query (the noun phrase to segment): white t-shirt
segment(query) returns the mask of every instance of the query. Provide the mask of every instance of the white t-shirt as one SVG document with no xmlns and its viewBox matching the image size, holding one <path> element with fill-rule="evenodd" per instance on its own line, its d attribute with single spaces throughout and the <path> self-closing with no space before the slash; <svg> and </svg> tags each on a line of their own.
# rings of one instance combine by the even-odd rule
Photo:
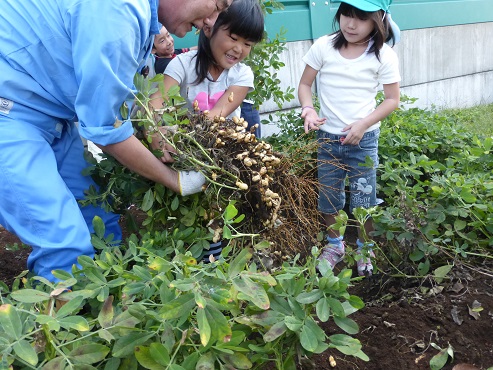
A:
<svg viewBox="0 0 493 370">
<path fill-rule="evenodd" d="M 307 65 L 318 71 L 317 78 L 320 107 L 319 117 L 328 119 L 319 129 L 334 134 L 342 134 L 341 130 L 348 125 L 365 117 L 375 110 L 376 104 L 375 98 L 380 84 L 388 84 L 400 82 L 401 78 L 398 67 L 398 59 L 394 50 L 385 43 L 380 51 L 380 62 L 373 53 L 364 53 L 356 59 L 345 59 L 333 46 L 332 41 L 336 35 L 327 35 L 318 39 L 311 47 L 303 59 Z M 368 128 L 367 132 L 380 128 L 380 121 Z M 371 48 L 371 41 L 367 49 Z"/>
<path fill-rule="evenodd" d="M 227 89 L 231 86 L 243 86 L 249 88 L 249 92 L 253 91 L 254 83 L 254 76 L 251 68 L 242 63 L 238 63 L 231 68 L 223 71 L 216 81 L 206 79 L 197 85 L 194 83 L 197 77 L 195 70 L 196 59 L 195 57 L 198 51 L 194 50 L 189 52 L 177 55 L 169 64 L 164 73 L 179 82 L 180 88 L 180 95 L 186 99 L 188 108 L 193 111 L 193 102 L 196 100 L 201 111 L 212 109 Z M 228 118 L 235 116 L 240 117 L 241 105 L 236 110 L 231 113 Z"/>
</svg>

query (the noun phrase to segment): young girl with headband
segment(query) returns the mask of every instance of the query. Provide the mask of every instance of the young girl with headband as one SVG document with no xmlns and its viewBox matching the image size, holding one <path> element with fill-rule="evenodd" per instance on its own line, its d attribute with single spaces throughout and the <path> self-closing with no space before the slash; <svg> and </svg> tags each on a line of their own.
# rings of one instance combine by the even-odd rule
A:
<svg viewBox="0 0 493 370">
<path fill-rule="evenodd" d="M 339 211 L 343 209 L 346 201 L 345 187 L 347 178 L 349 183 L 350 211 L 358 207 L 369 208 L 377 204 L 376 191 L 376 169 L 378 165 L 378 143 L 380 122 L 399 106 L 400 97 L 398 59 L 396 53 L 387 43 L 394 44 L 398 39 L 398 26 L 391 20 L 388 9 L 392 0 L 342 0 L 333 22 L 340 27 L 334 34 L 323 36 L 314 43 L 303 59 L 306 65 L 299 84 L 298 94 L 301 105 L 305 131 L 317 130 L 320 145 L 318 151 L 318 174 L 320 186 L 318 207 L 328 228 L 327 243 L 319 256 L 319 260 L 326 260 L 331 268 L 343 259 L 345 252 L 343 237 L 338 231 L 331 228 Z M 372 231 L 372 224 L 369 220 L 364 226 L 365 230 L 359 230 L 357 244 L 357 268 L 360 276 L 371 275 L 373 271 L 371 243 L 364 237 Z M 316 77 L 321 111 L 315 111 L 312 99 L 312 85 Z M 379 85 L 383 86 L 384 100 L 377 107 L 375 99 Z"/>
</svg>

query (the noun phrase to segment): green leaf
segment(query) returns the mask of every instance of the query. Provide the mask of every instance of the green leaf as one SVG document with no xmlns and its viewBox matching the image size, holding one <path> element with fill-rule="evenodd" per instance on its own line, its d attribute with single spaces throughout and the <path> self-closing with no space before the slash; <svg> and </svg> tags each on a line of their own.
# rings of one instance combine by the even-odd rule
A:
<svg viewBox="0 0 493 370">
<path fill-rule="evenodd" d="M 409 254 L 409 257 L 411 261 L 416 262 L 420 260 L 425 256 L 424 252 L 423 252 L 416 248 Z"/>
<path fill-rule="evenodd" d="M 113 296 L 109 296 L 105 301 L 103 305 L 103 307 L 98 315 L 98 321 L 100 324 L 102 328 L 108 328 L 112 324 L 114 316 L 114 312 L 113 303 L 114 298 Z"/>
<path fill-rule="evenodd" d="M 109 358 L 106 363 L 104 370 L 116 370 L 120 369 L 120 364 L 123 362 L 118 358 Z M 137 364 L 134 366 L 137 367 Z"/>
<path fill-rule="evenodd" d="M 100 216 L 95 216 L 92 221 L 93 229 L 94 227 L 94 232 L 96 235 L 98 237 L 102 239 L 104 238 L 105 232 L 105 225 L 103 221 Z"/>
<path fill-rule="evenodd" d="M 223 228 L 223 232 L 222 234 L 224 239 L 232 239 L 232 234 L 231 229 L 227 226 L 229 225 L 224 225 Z"/>
<path fill-rule="evenodd" d="M 426 275 L 429 271 L 430 267 L 430 260 L 428 259 L 426 259 L 425 262 L 422 262 L 418 264 L 418 271 L 421 276 L 422 276 Z"/>
<path fill-rule="evenodd" d="M 69 355 L 75 363 L 89 364 L 93 364 L 101 361 L 106 358 L 107 355 L 110 351 L 110 349 L 103 345 L 94 343 L 92 344 L 88 344 L 82 345 L 71 351 Z"/>
<path fill-rule="evenodd" d="M 327 322 L 330 316 L 330 310 L 329 305 L 326 300 L 325 298 L 319 300 L 316 305 L 316 313 L 321 322 Z"/>
<path fill-rule="evenodd" d="M 285 325 L 289 328 L 288 329 L 294 332 L 298 332 L 301 328 L 303 325 L 303 321 L 293 316 L 286 316 L 284 320 Z"/>
<path fill-rule="evenodd" d="M 97 284 L 102 287 L 106 285 L 107 281 L 105 277 L 100 270 L 98 270 L 95 268 L 84 268 L 84 273 L 88 279 L 92 281 L 93 283 Z"/>
<path fill-rule="evenodd" d="M 154 202 L 154 194 L 152 190 L 150 188 L 145 194 L 143 199 L 141 207 L 144 212 L 145 212 L 149 211 L 152 207 Z"/>
<path fill-rule="evenodd" d="M 345 312 L 346 316 L 356 311 L 365 307 L 365 303 L 364 302 L 360 297 L 353 295 L 352 295 L 348 298 L 347 302 L 356 310 L 352 310 L 349 312 L 348 313 L 348 309 L 345 308 Z"/>
<path fill-rule="evenodd" d="M 36 322 L 37 322 L 42 325 L 46 325 L 50 331 L 59 331 L 60 329 L 60 325 L 57 320 L 53 317 L 48 315 L 38 315 L 36 318 Z"/>
<path fill-rule="evenodd" d="M 330 347 L 337 349 L 344 354 L 349 355 L 353 355 L 360 351 L 362 347 L 360 341 L 356 339 L 344 334 L 336 334 L 329 337 Z"/>
<path fill-rule="evenodd" d="M 188 370 L 186 369 L 181 366 L 176 364 L 173 364 L 169 366 L 169 370 Z"/>
<path fill-rule="evenodd" d="M 155 335 L 152 333 L 150 334 L 146 332 L 133 332 L 122 337 L 116 340 L 112 352 L 112 357 L 124 358 L 128 357 L 134 353 L 134 349 L 138 346 L 143 344 L 149 339 Z"/>
<path fill-rule="evenodd" d="M 67 316 L 82 307 L 82 303 L 84 299 L 82 296 L 77 296 L 64 304 L 57 312 L 56 315 L 57 319 Z"/>
<path fill-rule="evenodd" d="M 66 359 L 63 357 L 57 357 L 51 360 L 42 367 L 42 370 L 61 370 L 65 369 L 66 363 Z"/>
<path fill-rule="evenodd" d="M 443 265 L 445 266 L 438 267 L 438 268 L 434 270 L 434 277 L 437 283 L 440 284 L 443 280 L 446 275 L 450 272 L 453 266 L 451 265 Z"/>
<path fill-rule="evenodd" d="M 248 369 L 252 368 L 253 364 L 251 362 L 246 356 L 240 353 L 237 352 L 233 354 L 220 354 L 219 356 L 225 363 L 230 365 L 235 369 Z"/>
<path fill-rule="evenodd" d="M 38 357 L 35 350 L 34 349 L 29 342 L 23 339 L 21 339 L 13 344 L 13 349 L 16 355 L 21 359 L 29 364 L 35 366 L 38 362 Z"/>
<path fill-rule="evenodd" d="M 196 370 L 213 370 L 215 369 L 215 365 L 216 359 L 213 353 L 211 352 L 207 352 L 203 354 L 202 354 L 197 362 L 195 369 Z"/>
<path fill-rule="evenodd" d="M 15 307 L 9 304 L 4 304 L 0 306 L 0 326 L 2 326 L 5 333 L 12 336 L 16 339 L 18 339 L 22 336 L 22 332 L 23 326 L 17 311 Z"/>
<path fill-rule="evenodd" d="M 247 276 L 242 274 L 238 280 L 238 278 L 233 280 L 233 284 L 236 289 L 244 294 L 258 307 L 264 310 L 270 309 L 270 303 L 269 298 L 266 291 L 264 290 L 263 286 L 254 282 Z"/>
<path fill-rule="evenodd" d="M 82 317 L 78 316 L 71 316 L 59 319 L 58 320 L 60 326 L 66 329 L 72 329 L 83 332 L 88 331 L 90 328 L 88 323 L 86 319 Z"/>
<path fill-rule="evenodd" d="M 446 364 L 448 360 L 448 349 L 444 347 L 438 354 L 431 358 L 430 362 L 430 366 L 431 370 L 439 370 L 443 368 Z"/>
<path fill-rule="evenodd" d="M 256 250 L 261 250 L 269 248 L 271 246 L 270 242 L 266 240 L 262 240 L 262 241 L 254 245 L 253 248 Z"/>
<path fill-rule="evenodd" d="M 336 299 L 331 297 L 327 297 L 326 300 L 326 301 L 329 306 L 331 310 L 334 314 L 335 316 L 342 317 L 346 316 L 344 308 L 342 304 L 339 300 Z"/>
<path fill-rule="evenodd" d="M 456 231 L 460 231 L 464 229 L 467 225 L 467 222 L 463 220 L 457 219 L 454 222 L 454 230 Z"/>
<path fill-rule="evenodd" d="M 313 289 L 313 290 L 309 292 L 305 292 L 301 293 L 297 296 L 296 297 L 296 301 L 297 301 L 302 304 L 309 304 L 313 303 L 317 301 L 323 296 L 323 292 L 321 290 L 317 289 Z"/>
<path fill-rule="evenodd" d="M 302 347 L 306 350 L 310 352 L 314 352 L 317 348 L 319 344 L 317 337 L 315 333 L 310 326 L 306 325 L 303 325 L 301 329 L 300 340 Z"/>
<path fill-rule="evenodd" d="M 160 311 L 160 316 L 164 319 L 174 319 L 186 315 L 187 317 L 196 305 L 195 301 L 195 297 L 193 293 L 187 293 L 165 304 Z"/>
<path fill-rule="evenodd" d="M 141 366 L 147 369 L 154 370 L 164 370 L 167 368 L 166 367 L 160 364 L 152 358 L 149 347 L 140 346 L 136 346 L 135 349 L 135 356 L 137 360 Z"/>
<path fill-rule="evenodd" d="M 172 211 L 176 211 L 178 208 L 180 203 L 179 200 L 178 196 L 175 196 L 172 201 L 170 207 Z"/>
<path fill-rule="evenodd" d="M 11 298 L 19 302 L 26 303 L 36 303 L 46 301 L 50 299 L 50 294 L 32 289 L 21 289 L 23 290 L 18 290 L 11 293 Z"/>
<path fill-rule="evenodd" d="M 212 305 L 207 305 L 205 309 L 204 309 L 207 316 L 208 323 L 215 323 L 211 328 L 212 332 L 212 335 L 216 337 L 220 341 L 224 342 L 228 342 L 232 335 L 232 331 L 227 319 L 219 310 Z"/>
<path fill-rule="evenodd" d="M 153 342 L 150 346 L 150 354 L 153 359 L 159 364 L 165 366 L 167 366 L 170 362 L 171 361 L 168 349 L 162 344 L 157 342 Z"/>
<path fill-rule="evenodd" d="M 355 321 L 351 319 L 346 317 L 342 317 L 334 316 L 334 321 L 337 326 L 338 326 L 347 333 L 353 335 L 358 333 L 359 329 L 358 325 Z"/>
<path fill-rule="evenodd" d="M 230 264 L 228 272 L 228 276 L 229 278 L 233 278 L 239 274 L 242 270 L 244 270 L 247 263 L 252 257 L 252 252 L 250 248 L 245 248 L 240 251 L 240 252 Z"/>
<path fill-rule="evenodd" d="M 471 189 L 467 188 L 462 188 L 460 195 L 463 201 L 467 203 L 474 203 L 478 200 L 477 199 L 471 192 Z"/>
<path fill-rule="evenodd" d="M 263 336 L 265 342 L 271 342 L 275 340 L 281 336 L 286 332 L 287 328 L 287 327 L 284 322 L 278 322 L 269 329 Z"/>
<path fill-rule="evenodd" d="M 229 221 L 233 219 L 233 218 L 237 216 L 238 212 L 237 208 L 231 203 L 229 203 L 225 210 L 223 214 L 225 221 Z"/>
<path fill-rule="evenodd" d="M 242 271 L 242 276 L 247 276 L 251 279 L 255 281 L 259 281 L 260 282 L 270 284 L 268 285 L 273 286 L 277 285 L 277 283 L 276 279 L 267 272 L 258 272 L 244 271 L 243 273 Z"/>
<path fill-rule="evenodd" d="M 204 347 L 206 347 L 209 342 L 211 338 L 211 327 L 207 319 L 207 317 L 203 308 L 198 308 L 197 313 L 197 320 L 200 337 L 201 342 Z"/>
</svg>

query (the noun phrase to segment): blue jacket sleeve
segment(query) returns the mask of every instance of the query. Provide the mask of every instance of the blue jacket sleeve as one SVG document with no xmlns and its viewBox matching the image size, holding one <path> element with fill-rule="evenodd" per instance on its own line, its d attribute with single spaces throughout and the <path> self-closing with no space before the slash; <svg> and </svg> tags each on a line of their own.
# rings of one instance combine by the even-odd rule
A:
<svg viewBox="0 0 493 370">
<path fill-rule="evenodd" d="M 105 145 L 116 143 L 125 140 L 133 134 L 133 129 L 128 117 L 121 117 L 120 108 L 125 101 L 129 102 L 133 101 L 133 78 L 139 66 L 149 52 L 153 39 L 150 34 L 151 13 L 148 0 L 102 1 L 98 2 L 81 0 L 72 7 L 66 17 L 67 29 L 71 36 L 75 75 L 79 85 L 75 105 L 75 110 L 78 116 L 80 132 L 83 137 L 98 144 Z"/>
</svg>

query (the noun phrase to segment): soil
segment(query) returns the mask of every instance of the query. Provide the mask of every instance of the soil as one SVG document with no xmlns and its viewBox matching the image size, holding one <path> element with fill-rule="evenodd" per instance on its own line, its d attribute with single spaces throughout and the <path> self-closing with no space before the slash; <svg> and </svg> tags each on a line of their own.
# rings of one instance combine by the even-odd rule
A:
<svg viewBox="0 0 493 370">
<path fill-rule="evenodd" d="M 442 368 L 446 370 L 488 369 L 493 366 L 493 276 L 481 273 L 476 269 L 457 266 L 452 270 L 453 278 L 446 283 L 435 285 L 423 283 L 418 285 L 413 281 L 376 275 L 366 279 L 351 288 L 351 294 L 355 294 L 365 301 L 366 307 L 350 316 L 359 324 L 360 333 L 354 336 L 362 343 L 364 351 L 371 360 L 366 362 L 330 349 L 301 363 L 298 369 L 332 369 L 329 363 L 329 356 L 333 356 L 336 362 L 335 369 L 344 370 L 348 369 L 387 370 L 430 369 L 430 360 L 439 353 L 439 348 L 452 348 L 453 358 Z M 28 247 L 23 246 L 16 237 L 0 226 L 0 280 L 10 286 L 15 277 L 26 269 L 26 260 L 30 251 Z M 341 332 L 331 322 L 322 325 L 328 336 Z M 493 264 L 482 267 L 481 271 L 493 271 Z M 467 363 L 474 367 L 466 367 Z"/>
</svg>

